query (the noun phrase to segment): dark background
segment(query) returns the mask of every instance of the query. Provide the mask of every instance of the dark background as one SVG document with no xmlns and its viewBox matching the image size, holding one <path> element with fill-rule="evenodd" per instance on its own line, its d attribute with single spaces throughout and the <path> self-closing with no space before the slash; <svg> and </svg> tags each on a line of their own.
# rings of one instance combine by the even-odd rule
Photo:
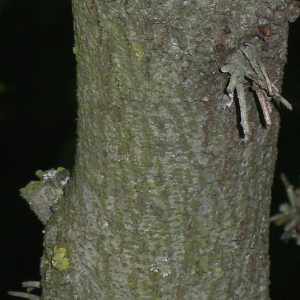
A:
<svg viewBox="0 0 300 300">
<path fill-rule="evenodd" d="M 0 299 L 15 299 L 6 295 L 8 290 L 21 291 L 21 282 L 31 280 L 39 281 L 39 264 L 42 253 L 42 234 L 43 226 L 31 210 L 26 202 L 19 197 L 19 189 L 35 178 L 34 172 L 39 169 L 45 170 L 62 166 L 71 169 L 74 163 L 76 136 L 76 66 L 72 48 L 74 43 L 72 23 L 71 0 L 32 0 L 28 1 L 10 0 L 0 0 L 0 165 Z M 298 51 L 300 44 L 300 18 L 290 25 L 289 54 L 284 77 L 283 96 L 292 103 L 294 109 L 291 113 L 282 106 L 281 111 L 282 126 L 278 145 L 279 153 L 273 187 L 272 215 L 277 212 L 279 204 L 287 201 L 285 190 L 279 178 L 280 173 L 284 171 L 292 184 L 299 185 L 300 163 L 300 62 Z M 271 300 L 288 299 L 300 299 L 300 248 L 293 240 L 286 244 L 279 240 L 284 228 L 271 225 L 270 245 L 271 267 Z"/>
</svg>

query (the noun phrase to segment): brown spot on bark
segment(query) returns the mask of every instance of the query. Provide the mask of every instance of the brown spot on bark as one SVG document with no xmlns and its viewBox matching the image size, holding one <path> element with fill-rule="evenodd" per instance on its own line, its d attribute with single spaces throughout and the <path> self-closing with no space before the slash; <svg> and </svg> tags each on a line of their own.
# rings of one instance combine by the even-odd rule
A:
<svg viewBox="0 0 300 300">
<path fill-rule="evenodd" d="M 223 32 L 226 34 L 230 34 L 231 32 L 231 28 L 228 26 L 227 26 L 223 28 Z"/>
<path fill-rule="evenodd" d="M 266 24 L 267 25 L 262 25 L 258 27 L 258 30 L 261 35 L 265 37 L 270 37 L 272 33 L 272 29 L 271 29 L 270 25 Z"/>
<path fill-rule="evenodd" d="M 219 44 L 216 46 L 217 52 L 222 53 L 226 50 L 226 48 L 224 44 Z"/>
</svg>

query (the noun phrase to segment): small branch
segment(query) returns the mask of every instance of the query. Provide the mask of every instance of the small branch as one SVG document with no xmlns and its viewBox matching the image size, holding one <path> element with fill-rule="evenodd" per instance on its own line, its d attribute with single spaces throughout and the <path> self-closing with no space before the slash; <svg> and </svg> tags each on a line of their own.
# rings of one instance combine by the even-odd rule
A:
<svg viewBox="0 0 300 300">
<path fill-rule="evenodd" d="M 285 174 L 283 173 L 281 173 L 280 176 L 281 179 L 284 184 L 285 188 L 288 189 L 293 189 L 294 187 L 294 186 L 290 184 Z"/>
<path fill-rule="evenodd" d="M 41 285 L 39 281 L 24 281 L 26 282 L 22 282 L 22 287 L 29 288 L 41 288 Z"/>
<path fill-rule="evenodd" d="M 240 123 L 243 128 L 245 138 L 245 141 L 247 141 L 250 134 L 250 130 L 248 122 L 248 116 L 246 100 L 245 101 L 244 87 L 242 84 L 238 84 L 236 87 L 237 94 L 239 102 L 240 109 L 241 121 Z"/>
<path fill-rule="evenodd" d="M 256 94 L 259 100 L 262 110 L 264 117 L 265 120 L 267 125 L 272 125 L 272 123 L 269 111 L 267 104 L 267 102 L 265 100 L 265 96 L 263 94 L 262 90 L 258 89 L 257 91 L 256 89 Z"/>
<path fill-rule="evenodd" d="M 32 300 L 40 300 L 40 297 L 32 294 L 21 292 L 17 292 L 11 291 L 7 293 L 9 294 L 7 295 L 9 295 L 22 298 Z"/>
<path fill-rule="evenodd" d="M 274 95 L 275 93 L 275 95 L 283 105 L 284 105 L 290 110 L 292 110 L 292 105 L 284 98 L 279 94 L 279 91 L 276 86 L 272 83 L 272 85 L 275 91 Z"/>
</svg>

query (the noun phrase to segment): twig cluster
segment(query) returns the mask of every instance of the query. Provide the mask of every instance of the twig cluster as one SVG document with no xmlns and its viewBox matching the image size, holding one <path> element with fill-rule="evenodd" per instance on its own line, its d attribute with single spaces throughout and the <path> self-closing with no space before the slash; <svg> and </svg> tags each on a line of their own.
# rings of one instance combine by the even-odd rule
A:
<svg viewBox="0 0 300 300">
<path fill-rule="evenodd" d="M 289 203 L 284 203 L 280 205 L 279 209 L 280 213 L 275 215 L 270 218 L 270 222 L 275 222 L 277 226 L 284 225 L 284 232 L 280 238 L 286 242 L 291 238 L 295 238 L 297 245 L 300 245 L 300 188 L 294 188 L 294 186 L 289 183 L 285 175 L 281 173 L 281 178 L 285 186 L 289 200 Z"/>
<path fill-rule="evenodd" d="M 227 58 L 224 66 L 220 67 L 222 72 L 226 72 L 230 74 L 230 80 L 227 89 L 228 94 L 231 99 L 231 104 L 233 101 L 235 89 L 239 103 L 241 117 L 241 121 L 246 141 L 250 133 L 248 121 L 248 113 L 245 95 L 244 86 L 249 80 L 252 85 L 252 88 L 255 92 L 260 103 L 266 124 L 271 125 L 272 124 L 271 117 L 272 108 L 270 102 L 272 98 L 276 98 L 289 109 L 292 110 L 291 104 L 279 94 L 279 91 L 275 85 L 270 79 L 263 63 L 259 58 L 259 54 L 255 46 L 250 44 L 243 44 L 236 48 Z"/>
<path fill-rule="evenodd" d="M 36 281 L 25 281 L 27 282 L 22 282 L 22 287 L 27 288 L 27 292 L 23 292 L 9 291 L 8 294 L 9 295 L 25 299 L 34 300 L 39 300 L 40 298 L 39 296 L 32 294 L 31 295 L 31 291 L 37 288 L 41 288 L 41 286 L 40 282 Z"/>
</svg>

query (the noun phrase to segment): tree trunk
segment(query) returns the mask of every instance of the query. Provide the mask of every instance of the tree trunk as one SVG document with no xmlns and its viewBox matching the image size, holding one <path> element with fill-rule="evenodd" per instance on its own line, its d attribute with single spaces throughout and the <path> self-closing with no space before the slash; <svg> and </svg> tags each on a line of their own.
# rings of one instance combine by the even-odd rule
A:
<svg viewBox="0 0 300 300">
<path fill-rule="evenodd" d="M 72 0 L 75 23 L 75 52 L 78 65 L 78 142 L 75 168 L 66 191 L 66 199 L 58 204 L 59 208 L 45 226 L 45 252 L 41 265 L 43 293 L 42 299 L 215 299 L 268 299 L 269 273 L 268 241 L 271 188 L 277 152 L 276 147 L 279 125 L 279 115 L 273 100 L 270 116 L 272 125 L 268 125 L 254 91 L 248 88 L 256 79 L 245 80 L 242 73 L 236 88 L 243 86 L 247 108 L 243 110 L 241 99 L 236 98 L 231 106 L 226 87 L 234 75 L 220 72 L 222 66 L 235 63 L 257 71 L 241 47 L 252 47 L 265 66 L 271 80 L 280 89 L 287 50 L 288 18 L 297 12 L 291 1 L 276 0 L 246 1 L 178 1 L 174 0 L 156 1 L 126 0 L 122 1 Z M 249 131 L 240 116 L 244 112 L 247 116 Z M 266 87 L 259 85 L 266 97 L 272 96 Z M 237 60 L 227 60 L 233 55 Z"/>
</svg>

